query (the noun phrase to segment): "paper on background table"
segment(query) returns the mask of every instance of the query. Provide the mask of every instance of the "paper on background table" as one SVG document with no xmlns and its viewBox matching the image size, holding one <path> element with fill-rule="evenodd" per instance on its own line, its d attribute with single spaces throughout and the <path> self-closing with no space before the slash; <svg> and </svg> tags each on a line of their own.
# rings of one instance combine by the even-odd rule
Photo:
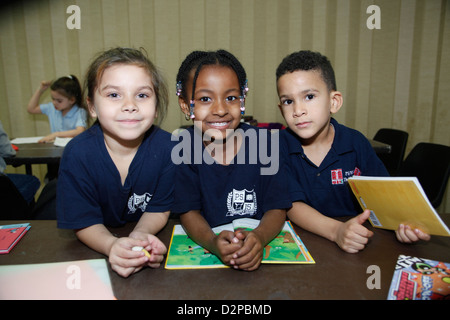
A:
<svg viewBox="0 0 450 320">
<path fill-rule="evenodd" d="M 72 138 L 66 138 L 56 137 L 55 142 L 54 140 L 54 145 L 56 146 L 65 147 L 67 144 Z"/>
<path fill-rule="evenodd" d="M 108 300 L 115 299 L 112 289 L 106 262 L 104 259 L 86 260 L 38 264 L 8 265 L 0 266 L 0 300 L 33 300 L 37 299 L 42 300 Z"/>
<path fill-rule="evenodd" d="M 38 137 L 26 137 L 16 138 L 12 140 L 11 141 L 12 144 L 24 144 L 39 143 L 39 141 L 44 137 L 42 136 Z M 67 144 L 72 138 L 66 138 L 56 137 L 53 143 L 56 146 L 65 147 Z"/>
<path fill-rule="evenodd" d="M 44 137 L 42 136 L 38 137 L 24 137 L 16 138 L 12 140 L 11 141 L 12 144 L 22 144 L 37 143 Z"/>
</svg>

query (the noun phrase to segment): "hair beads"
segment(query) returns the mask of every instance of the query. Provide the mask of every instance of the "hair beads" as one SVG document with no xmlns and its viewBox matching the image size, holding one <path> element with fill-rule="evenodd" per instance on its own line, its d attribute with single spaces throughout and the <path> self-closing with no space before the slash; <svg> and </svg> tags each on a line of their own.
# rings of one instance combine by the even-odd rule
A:
<svg viewBox="0 0 450 320">
<path fill-rule="evenodd" d="M 189 118 L 194 120 L 194 96 L 197 79 L 202 67 L 206 65 L 217 65 L 229 67 L 236 73 L 240 87 L 241 87 L 240 105 L 241 114 L 244 114 L 245 110 L 245 99 L 249 89 L 247 84 L 246 73 L 243 67 L 236 57 L 227 51 L 223 50 L 219 50 L 217 51 L 195 51 L 188 55 L 182 63 L 177 75 L 176 94 L 184 99 L 187 104 L 188 100 L 188 97 L 185 91 L 187 81 L 188 81 L 190 72 L 195 69 L 195 73 L 194 75 L 191 96 L 189 100 L 190 114 Z M 187 114 L 186 117 L 188 119 Z"/>
</svg>

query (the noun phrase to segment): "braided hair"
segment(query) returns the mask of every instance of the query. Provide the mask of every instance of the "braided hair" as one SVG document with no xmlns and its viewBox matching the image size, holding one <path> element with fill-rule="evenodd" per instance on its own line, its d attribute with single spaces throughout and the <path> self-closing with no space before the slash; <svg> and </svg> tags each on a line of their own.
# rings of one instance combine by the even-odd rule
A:
<svg viewBox="0 0 450 320">
<path fill-rule="evenodd" d="M 236 73 L 241 91 L 241 97 L 245 97 L 247 90 L 247 83 L 246 72 L 242 65 L 234 55 L 225 50 L 219 50 L 217 51 L 194 51 L 187 56 L 180 66 L 176 79 L 177 83 L 177 95 L 180 96 L 188 103 L 188 94 L 186 91 L 186 84 L 189 79 L 190 72 L 195 69 L 195 73 L 193 79 L 192 90 L 190 100 L 193 101 L 198 76 L 203 66 L 212 65 L 217 65 L 229 67 Z"/>
</svg>

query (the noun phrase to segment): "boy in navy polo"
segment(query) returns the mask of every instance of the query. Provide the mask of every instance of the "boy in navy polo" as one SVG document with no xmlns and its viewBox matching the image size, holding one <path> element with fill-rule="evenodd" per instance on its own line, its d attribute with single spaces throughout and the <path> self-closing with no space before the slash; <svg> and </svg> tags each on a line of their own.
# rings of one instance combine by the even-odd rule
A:
<svg viewBox="0 0 450 320">
<path fill-rule="evenodd" d="M 337 90 L 333 68 L 327 58 L 319 53 L 308 51 L 299 51 L 288 56 L 281 62 L 276 71 L 278 96 L 280 100 L 279 107 L 289 127 L 281 133 L 281 151 L 287 158 L 291 173 L 290 189 L 293 205 L 287 216 L 298 225 L 337 243 L 345 251 L 353 253 L 363 249 L 373 233 L 362 225 L 369 217 L 369 209 L 358 215 L 360 209 L 347 184 L 347 179 L 354 175 L 377 176 L 389 176 L 383 164 L 376 155 L 368 140 L 359 132 L 339 124 L 331 115 L 338 112 L 343 103 L 342 94 Z M 430 237 L 419 230 L 413 230 L 406 226 L 401 225 L 395 233 L 400 242 L 413 242 L 421 239 L 426 240 Z M 344 223 L 332 218 L 338 216 L 357 216 Z"/>
</svg>

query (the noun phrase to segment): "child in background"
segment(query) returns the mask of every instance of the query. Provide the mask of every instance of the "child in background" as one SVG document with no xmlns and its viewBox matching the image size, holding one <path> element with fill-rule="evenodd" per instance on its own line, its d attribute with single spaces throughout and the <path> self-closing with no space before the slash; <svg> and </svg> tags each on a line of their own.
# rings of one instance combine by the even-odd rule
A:
<svg viewBox="0 0 450 320">
<path fill-rule="evenodd" d="M 67 144 L 61 162 L 57 190 L 57 207 L 58 227 L 75 230 L 77 236 L 80 240 L 93 249 L 108 256 L 112 269 L 125 278 L 146 266 L 158 268 L 167 250 L 164 244 L 155 236 L 166 224 L 172 203 L 174 172 L 175 167 L 170 158 L 173 145 L 170 134 L 153 124 L 156 116 L 161 122 L 167 109 L 168 98 L 166 86 L 161 76 L 156 68 L 141 51 L 127 48 L 113 48 L 99 55 L 90 66 L 86 77 L 87 105 L 90 113 L 98 121 L 86 131 L 73 139 Z M 119 226 L 131 221 L 137 221 L 135 228 L 128 236 L 119 238 L 112 234 L 107 228 Z M 150 254 L 149 258 L 141 251 L 132 251 L 135 246 L 144 247 Z"/>
<path fill-rule="evenodd" d="M 337 243 L 345 251 L 353 253 L 363 249 L 373 233 L 363 226 L 370 214 L 369 209 L 358 215 L 360 208 L 347 184 L 347 179 L 354 175 L 379 176 L 388 176 L 388 172 L 375 153 L 368 140 L 359 132 L 339 124 L 331 115 L 337 113 L 343 103 L 342 94 L 337 90 L 333 68 L 327 58 L 318 53 L 307 51 L 300 51 L 287 56 L 277 68 L 276 75 L 280 110 L 289 128 L 281 133 L 281 140 L 291 173 L 290 189 L 293 205 L 287 214 L 289 218 L 298 225 Z M 406 226 L 401 225 L 396 232 L 399 241 L 409 243 L 420 239 L 427 240 L 430 236 L 419 230 L 413 230 Z M 356 216 L 345 223 L 332 218 L 339 216 Z"/>
<path fill-rule="evenodd" d="M 87 126 L 87 115 L 86 111 L 82 106 L 82 96 L 80 84 L 77 78 L 73 75 L 69 75 L 58 79 L 52 83 L 49 81 L 42 81 L 39 87 L 32 96 L 27 107 L 27 111 L 32 114 L 46 114 L 49 119 L 51 133 L 40 140 L 39 142 L 53 142 L 56 137 L 74 137 L 84 131 Z M 52 102 L 38 105 L 41 96 L 50 86 Z"/>
<path fill-rule="evenodd" d="M 41 183 L 38 178 L 32 175 L 24 174 L 6 174 L 9 178 L 14 184 L 29 205 L 33 204 L 35 195 L 39 188 Z M 2 174 L 6 168 L 6 164 L 3 158 L 6 157 L 10 157 L 16 155 L 16 151 L 12 147 L 11 143 L 7 134 L 3 128 L 2 122 L 0 120 L 0 174 Z"/>
<path fill-rule="evenodd" d="M 221 50 L 215 52 L 195 51 L 188 55 L 181 65 L 177 77 L 177 92 L 181 109 L 187 120 L 194 119 L 194 126 L 182 132 L 183 139 L 189 141 L 189 150 L 184 150 L 188 155 L 188 161 L 179 165 L 176 176 L 174 212 L 181 214 L 180 219 L 187 233 L 196 243 L 218 256 L 223 263 L 238 269 L 250 271 L 258 268 L 261 262 L 264 246 L 278 234 L 285 221 L 286 209 L 291 206 L 284 181 L 284 167 L 279 169 L 277 174 L 262 175 L 260 170 L 263 166 L 259 160 L 253 164 L 249 162 L 250 148 L 244 136 L 253 129 L 259 140 L 264 131 L 271 138 L 267 130 L 251 127 L 240 121 L 245 107 L 245 97 L 248 89 L 245 70 L 237 59 L 227 51 Z M 251 232 L 242 232 L 222 231 L 218 236 L 213 232 L 212 228 L 243 217 L 261 220 L 259 226 Z M 193 148 L 199 138 L 201 146 L 200 150 Z M 237 161 L 240 156 L 245 156 L 245 164 Z"/>
</svg>

